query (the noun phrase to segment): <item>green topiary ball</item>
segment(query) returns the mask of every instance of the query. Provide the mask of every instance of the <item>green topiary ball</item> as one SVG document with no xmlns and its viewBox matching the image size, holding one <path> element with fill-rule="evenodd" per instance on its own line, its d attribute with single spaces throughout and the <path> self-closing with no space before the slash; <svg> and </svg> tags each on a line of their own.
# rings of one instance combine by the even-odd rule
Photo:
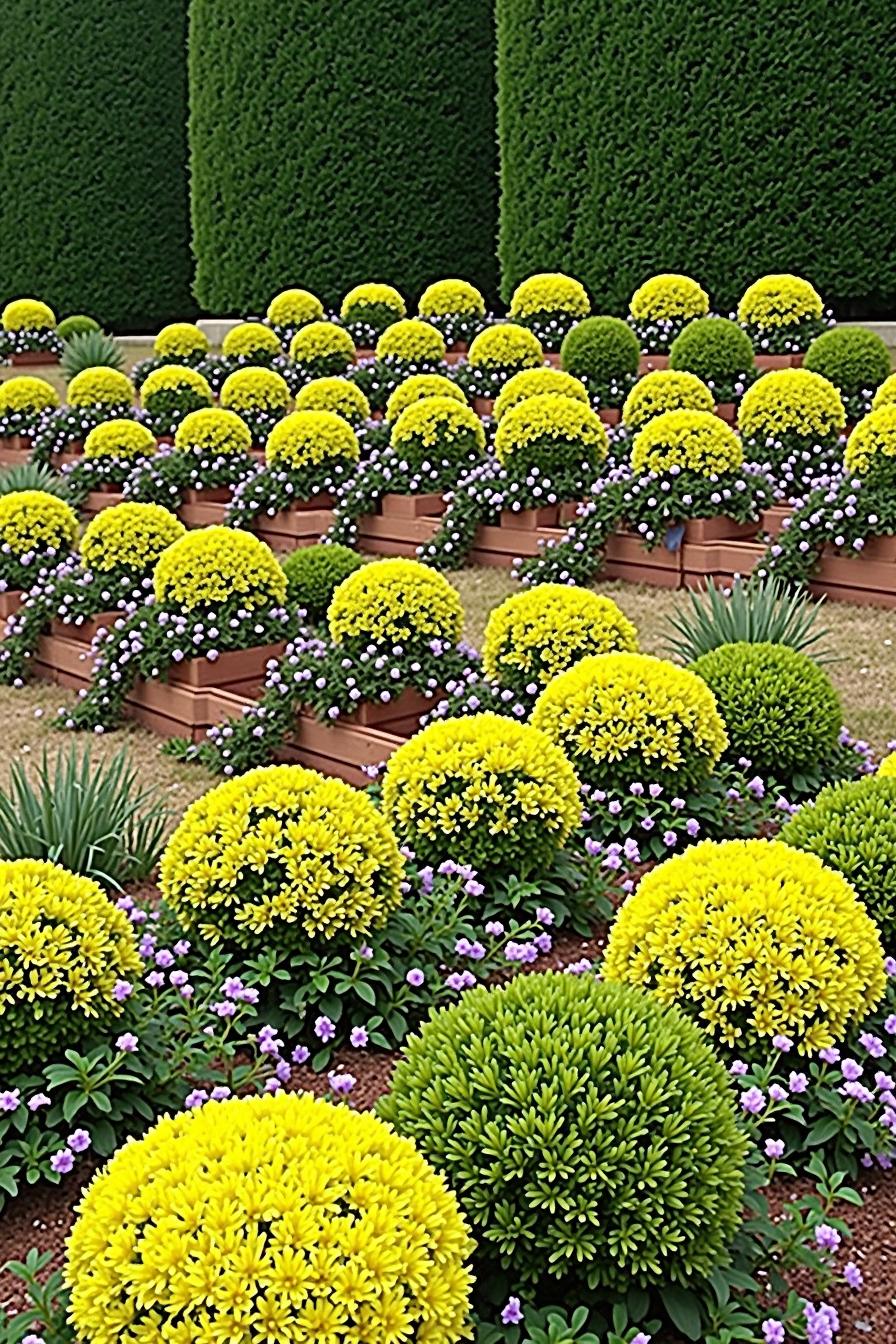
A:
<svg viewBox="0 0 896 1344">
<path fill-rule="evenodd" d="M 281 563 L 287 579 L 287 603 L 291 606 L 301 606 L 307 613 L 307 620 L 316 623 L 323 620 L 336 587 L 366 561 L 357 553 L 344 545 L 320 543 L 298 549 L 282 559 Z"/>
<path fill-rule="evenodd" d="M 587 317 L 566 334 L 561 347 L 561 364 L 563 369 L 578 377 L 585 377 L 602 382 L 638 375 L 640 352 L 638 339 L 628 324 L 618 317 Z"/>
<path fill-rule="evenodd" d="M 701 656 L 691 667 L 712 690 L 729 735 L 728 758 L 736 761 L 745 756 L 759 776 L 771 776 L 782 783 L 802 772 L 814 769 L 835 751 L 842 723 L 842 710 L 839 698 L 826 672 L 807 655 L 782 644 L 743 642 L 722 645 Z"/>
<path fill-rule="evenodd" d="M 786 823 L 779 837 L 789 846 L 815 854 L 829 867 L 838 870 L 849 882 L 879 927 L 885 950 L 896 951 L 896 778 L 878 775 L 830 785 Z"/>
<path fill-rule="evenodd" d="M 727 318 L 709 316 L 690 322 L 674 340 L 669 350 L 669 365 L 671 369 L 693 373 L 706 383 L 727 384 L 738 378 L 750 374 L 754 366 L 754 354 L 751 341 L 739 324 Z"/>
<path fill-rule="evenodd" d="M 807 350 L 804 361 L 804 367 L 825 377 L 838 389 L 844 398 L 854 397 L 863 392 L 872 393 L 886 380 L 891 371 L 889 351 L 882 338 L 876 333 L 861 327 L 834 327 L 814 339 Z"/>
<path fill-rule="evenodd" d="M 725 1071 L 695 1024 L 636 988 L 558 973 L 520 976 L 500 988 L 469 990 L 457 1004 L 437 1012 L 409 1041 L 377 1112 L 416 1146 L 453 1187 L 485 1255 L 495 1258 L 520 1282 L 561 1277 L 571 1290 L 585 1286 L 615 1289 L 704 1279 L 724 1258 L 739 1224 L 746 1149 Z"/>
<path fill-rule="evenodd" d="M 69 340 L 72 336 L 89 332 L 100 331 L 100 325 L 95 319 L 86 315 L 76 314 L 65 318 L 58 325 L 56 330 L 59 338 L 64 341 Z"/>
</svg>

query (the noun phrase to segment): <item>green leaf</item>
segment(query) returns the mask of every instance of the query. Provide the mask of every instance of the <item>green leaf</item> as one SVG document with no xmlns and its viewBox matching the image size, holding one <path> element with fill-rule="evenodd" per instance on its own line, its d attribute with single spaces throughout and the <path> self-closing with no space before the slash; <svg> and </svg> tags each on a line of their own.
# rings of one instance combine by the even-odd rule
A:
<svg viewBox="0 0 896 1344">
<path fill-rule="evenodd" d="M 702 1333 L 702 1315 L 698 1299 L 694 1293 L 671 1284 L 662 1290 L 661 1295 L 663 1306 L 676 1328 L 690 1341 L 698 1341 Z"/>
</svg>

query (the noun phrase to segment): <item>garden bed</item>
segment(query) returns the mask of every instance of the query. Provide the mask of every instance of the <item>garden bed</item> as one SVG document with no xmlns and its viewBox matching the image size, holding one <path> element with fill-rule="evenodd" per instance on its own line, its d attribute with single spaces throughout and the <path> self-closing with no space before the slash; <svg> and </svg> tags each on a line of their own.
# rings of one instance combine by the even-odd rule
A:
<svg viewBox="0 0 896 1344">
<path fill-rule="evenodd" d="M 258 537 L 278 553 L 288 552 L 300 547 L 316 544 L 332 525 L 334 518 L 331 495 L 320 495 L 308 501 L 297 501 L 289 509 L 281 510 L 272 515 L 262 513 L 253 522 L 252 529 Z"/>
<path fill-rule="evenodd" d="M 439 493 L 408 495 L 389 493 L 381 497 L 376 514 L 363 515 L 358 521 L 358 549 L 371 554 L 414 558 L 419 546 L 432 538 L 438 530 L 446 506 L 443 496 Z"/>
</svg>

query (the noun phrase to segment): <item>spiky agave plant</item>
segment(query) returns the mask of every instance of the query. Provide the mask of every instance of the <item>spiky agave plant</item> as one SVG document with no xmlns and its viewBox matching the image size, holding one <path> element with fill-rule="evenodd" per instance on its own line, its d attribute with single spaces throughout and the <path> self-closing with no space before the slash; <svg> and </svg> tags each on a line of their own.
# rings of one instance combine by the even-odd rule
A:
<svg viewBox="0 0 896 1344">
<path fill-rule="evenodd" d="M 670 631 L 667 641 L 668 651 L 687 665 L 721 645 L 745 642 L 782 644 L 809 655 L 820 665 L 837 661 L 837 656 L 820 646 L 828 634 L 827 629 L 817 627 L 823 599 L 816 602 L 802 593 L 791 591 L 779 577 L 774 575 L 755 580 L 736 579 L 731 586 L 717 585 L 709 578 L 705 589 L 689 592 L 686 601 L 665 618 Z"/>
<path fill-rule="evenodd" d="M 60 360 L 62 372 L 67 382 L 84 369 L 99 367 L 107 367 L 120 371 L 124 369 L 125 357 L 123 349 L 113 337 L 100 330 L 77 332 L 64 342 L 62 354 Z"/>
<path fill-rule="evenodd" d="M 0 471 L 0 496 L 26 490 L 36 490 L 53 495 L 69 502 L 69 493 L 64 478 L 44 464 L 27 461 L 12 465 Z"/>
</svg>

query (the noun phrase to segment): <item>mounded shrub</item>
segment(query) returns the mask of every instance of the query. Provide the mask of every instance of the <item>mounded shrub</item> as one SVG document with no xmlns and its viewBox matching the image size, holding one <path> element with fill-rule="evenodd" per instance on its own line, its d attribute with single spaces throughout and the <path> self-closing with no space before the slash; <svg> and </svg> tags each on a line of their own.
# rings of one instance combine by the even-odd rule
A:
<svg viewBox="0 0 896 1344">
<path fill-rule="evenodd" d="M 451 317 L 463 317 L 480 318 L 485 316 L 486 308 L 483 296 L 475 286 L 462 279 L 446 279 L 436 281 L 426 287 L 419 300 L 418 309 L 419 316 L 428 320 Z"/>
<path fill-rule="evenodd" d="M 365 563 L 364 558 L 348 547 L 335 543 L 320 543 L 297 549 L 280 560 L 287 580 L 287 605 L 300 607 L 306 611 L 308 620 L 315 623 L 323 620 L 331 602 L 333 593 L 341 582 Z"/>
<path fill-rule="evenodd" d="M 723 1067 L 699 1033 L 679 1012 L 628 986 L 604 984 L 589 976 L 551 973 L 516 977 L 506 986 L 468 990 L 458 1003 L 434 1013 L 407 1045 L 377 1112 L 405 1136 L 446 1176 L 476 1234 L 482 1258 L 498 1260 L 516 1284 L 550 1277 L 571 1285 L 626 1291 L 631 1285 L 684 1284 L 705 1278 L 724 1258 L 740 1223 L 746 1141 L 736 1121 L 732 1093 Z"/>
<path fill-rule="evenodd" d="M 325 377 L 311 380 L 302 387 L 296 396 L 294 404 L 296 411 L 321 410 L 337 414 L 355 429 L 370 419 L 371 409 L 367 397 L 357 385 L 345 377 Z"/>
<path fill-rule="evenodd" d="M 597 316 L 586 318 L 568 332 L 561 347 L 561 362 L 563 369 L 577 377 L 583 377 L 602 382 L 637 375 L 640 357 L 640 347 L 636 336 L 627 323 L 616 317 Z"/>
<path fill-rule="evenodd" d="M 739 438 L 728 425 L 712 412 L 675 409 L 654 417 L 637 433 L 632 447 L 631 462 L 634 472 L 662 474 L 672 471 L 686 470 L 706 477 L 735 471 L 743 462 L 743 452 Z"/>
<path fill-rule="evenodd" d="M 385 421 L 391 424 L 397 421 L 404 410 L 409 406 L 419 400 L 428 397 L 450 397 L 459 402 L 466 403 L 466 398 L 457 384 L 441 374 L 415 374 L 403 380 L 390 395 L 385 410 Z"/>
<path fill-rule="evenodd" d="M 286 416 L 275 425 L 268 436 L 265 449 L 266 460 L 269 465 L 295 469 L 340 463 L 346 465 L 356 462 L 359 456 L 359 446 L 354 432 L 348 422 L 332 411 L 320 410 L 297 410 Z"/>
<path fill-rule="evenodd" d="M 67 389 L 67 400 L 70 406 L 77 408 L 88 408 L 97 407 L 109 410 L 129 411 L 133 403 L 135 394 L 133 385 L 126 375 L 113 368 L 93 367 L 81 371 L 72 378 Z"/>
<path fill-rule="evenodd" d="M 212 789 L 187 809 L 163 852 L 159 875 L 160 889 L 181 924 L 211 942 L 290 947 L 361 935 L 380 925 L 400 902 L 403 863 L 392 829 L 367 794 L 339 780 L 299 766 L 283 765 L 256 769 Z"/>
<path fill-rule="evenodd" d="M 199 360 L 209 352 L 210 346 L 208 338 L 196 324 L 188 322 L 176 322 L 165 325 L 156 335 L 153 345 L 154 354 L 159 358 L 182 362 L 194 362 Z"/>
<path fill-rule="evenodd" d="M 0 548 L 8 555 L 16 559 L 29 554 L 44 557 L 55 554 L 60 557 L 72 548 L 78 533 L 77 517 L 69 505 L 58 497 L 39 490 L 10 491 L 0 497 Z"/>
<path fill-rule="evenodd" d="M 457 592 L 443 575 L 415 560 L 394 558 L 374 561 L 348 576 L 335 590 L 327 615 L 330 636 L 336 643 L 363 647 L 370 643 L 408 644 L 437 640 L 453 646 L 460 639 L 463 628 L 463 608 Z"/>
<path fill-rule="evenodd" d="M 73 314 L 60 321 L 56 328 L 56 335 L 64 342 L 68 340 L 73 336 L 101 330 L 100 325 L 95 319 L 87 315 L 79 314 Z"/>
<path fill-rule="evenodd" d="M 547 394 L 566 396 L 587 405 L 591 405 L 584 384 L 570 374 L 555 368 L 545 367 L 540 369 L 525 370 L 509 379 L 495 400 L 493 413 L 496 420 L 500 420 L 505 413 L 530 397 Z"/>
<path fill-rule="evenodd" d="M 422 469 L 424 464 L 461 463 L 483 453 L 485 448 L 485 435 L 481 420 L 467 404 L 452 397 L 428 396 L 409 404 L 392 426 L 390 444 L 402 461 L 407 463 L 413 473 Z"/>
<path fill-rule="evenodd" d="M 430 723 L 391 755 L 383 781 L 383 808 L 400 842 L 410 847 L 420 862 L 437 866 L 447 857 L 475 868 L 480 874 L 503 870 L 518 873 L 546 870 L 581 818 L 578 780 L 564 753 L 537 729 L 496 714 L 488 713 Z"/>
<path fill-rule="evenodd" d="M 709 299 L 707 293 L 695 280 L 685 274 L 664 273 L 653 276 L 639 285 L 632 295 L 629 305 L 629 312 L 632 318 L 640 322 L 677 324 L 705 316 L 709 309 Z"/>
<path fill-rule="evenodd" d="M 714 400 L 711 392 L 696 375 L 686 372 L 667 369 L 652 371 L 640 378 L 627 397 L 622 410 L 622 420 L 627 429 L 638 432 L 652 419 L 669 411 L 684 410 L 714 412 Z"/>
<path fill-rule="evenodd" d="M 519 476 L 534 468 L 552 477 L 580 464 L 595 471 L 607 457 L 608 443 L 606 432 L 598 416 L 589 406 L 562 394 L 542 394 L 526 398 L 503 415 L 495 434 L 494 447 L 499 461 Z"/>
<path fill-rule="evenodd" d="M 222 353 L 226 358 L 239 359 L 252 364 L 269 364 L 273 358 L 281 353 L 280 341 L 275 332 L 265 324 L 260 322 L 243 322 L 227 331 L 222 342 Z"/>
<path fill-rule="evenodd" d="M 755 344 L 760 347 L 774 344 L 777 352 L 779 344 L 791 349 L 804 348 L 806 334 L 815 335 L 823 316 L 823 303 L 821 297 L 809 282 L 798 276 L 786 274 L 767 274 L 752 283 L 742 296 L 737 311 L 738 319 L 753 338 Z"/>
<path fill-rule="evenodd" d="M 878 409 L 882 406 L 896 402 L 896 374 L 890 374 L 876 391 L 872 404 L 872 409 Z"/>
<path fill-rule="evenodd" d="M 376 282 L 358 284 L 343 297 L 340 309 L 340 318 L 347 326 L 361 328 L 377 337 L 395 322 L 407 317 L 407 310 L 405 300 L 399 291 L 390 285 Z"/>
<path fill-rule="evenodd" d="M 15 420 L 25 425 L 31 424 L 35 417 L 46 411 L 55 410 L 59 405 L 59 397 L 54 387 L 43 378 L 28 376 L 14 376 L 0 383 L 0 420 Z"/>
<path fill-rule="evenodd" d="M 84 439 L 84 455 L 87 459 L 108 457 L 131 460 L 150 455 L 156 451 L 157 445 L 155 437 L 148 427 L 134 420 L 116 418 L 103 422 L 92 429 Z"/>
<path fill-rule="evenodd" d="M 465 1265 L 473 1246 L 454 1197 L 413 1146 L 373 1117 L 305 1095 L 283 1093 L 273 1096 L 234 1098 L 161 1119 L 144 1137 L 122 1147 L 86 1190 L 69 1243 L 65 1275 L 72 1296 L 71 1317 L 76 1334 L 97 1344 L 119 1344 L 128 1338 L 198 1339 L 209 1330 L 253 1344 L 279 1337 L 343 1344 L 359 1338 L 398 1340 L 396 1330 L 431 1344 L 457 1344 L 467 1337 L 471 1276 Z M 197 1227 L 212 1228 L 229 1220 L 239 1232 L 195 1235 Z M 146 1269 L 160 1258 L 165 1267 L 150 1278 Z"/>
<path fill-rule="evenodd" d="M 4 330 L 10 332 L 52 330 L 56 325 L 56 317 L 52 309 L 41 300 L 26 298 L 9 300 L 4 306 L 0 320 Z"/>
<path fill-rule="evenodd" d="M 802 853 L 776 840 L 732 840 L 697 844 L 646 874 L 619 910 L 611 929 L 603 966 L 604 977 L 648 989 L 664 1003 L 678 1005 L 718 1041 L 740 1053 L 769 1051 L 774 1035 L 786 1036 L 802 1053 L 813 1054 L 842 1040 L 851 1026 L 863 1020 L 882 997 L 885 981 L 880 933 L 845 879 L 813 854 Z"/>
<path fill-rule="evenodd" d="M 289 351 L 290 359 L 312 378 L 336 376 L 345 374 L 354 361 L 355 349 L 353 340 L 345 329 L 330 321 L 316 321 L 303 326 L 291 339 Z"/>
<path fill-rule="evenodd" d="M 272 370 L 259 367 L 250 367 L 235 370 L 227 377 L 220 391 L 220 403 L 222 407 L 244 417 L 257 414 L 279 417 L 284 414 L 290 400 L 289 388 L 283 376 Z"/>
<path fill-rule="evenodd" d="M 543 353 L 541 345 L 534 333 L 516 323 L 504 322 L 487 327 L 476 336 L 470 346 L 468 358 L 471 365 L 489 372 L 511 375 L 523 369 L 539 367 L 543 362 Z"/>
<path fill-rule="evenodd" d="M 835 327 L 821 334 L 812 341 L 805 355 L 804 367 L 823 376 L 836 387 L 844 399 L 859 396 L 862 392 L 872 393 L 888 378 L 891 368 L 889 350 L 879 334 L 861 327 Z"/>
<path fill-rule="evenodd" d="M 877 773 L 878 777 L 891 778 L 896 776 L 896 751 L 892 751 L 882 759 L 878 767 Z"/>
<path fill-rule="evenodd" d="M 323 319 L 325 314 L 324 306 L 316 295 L 303 288 L 290 288 L 277 293 L 267 306 L 266 319 L 279 336 L 286 333 L 293 334 L 301 327 L 311 322 Z"/>
<path fill-rule="evenodd" d="M 844 430 L 846 421 L 844 406 L 836 387 L 820 375 L 803 368 L 793 368 L 768 371 L 747 390 L 738 409 L 738 428 L 744 438 L 768 439 L 786 436 L 812 442 L 829 439 Z"/>
<path fill-rule="evenodd" d="M 187 413 L 214 405 L 213 393 L 206 379 L 196 370 L 187 365 L 173 364 L 151 371 L 142 384 L 140 394 L 142 405 L 150 415 L 163 417 Z"/>
<path fill-rule="evenodd" d="M 251 534 L 222 526 L 212 526 L 190 531 L 162 554 L 154 572 L 155 600 L 162 606 L 188 611 L 204 608 L 214 609 L 231 598 L 239 597 L 243 607 L 249 610 L 283 605 L 286 594 L 286 578 L 270 548 Z"/>
<path fill-rule="evenodd" d="M 186 534 L 186 528 L 175 515 L 159 505 L 127 501 L 103 510 L 90 521 L 80 542 L 79 555 L 85 567 L 97 573 L 121 569 L 142 573 L 152 569 L 165 549 Z"/>
<path fill-rule="evenodd" d="M 688 323 L 671 344 L 669 352 L 669 368 L 692 373 L 705 382 L 728 384 L 737 378 L 748 374 L 753 370 L 754 357 L 752 344 L 748 336 L 736 322 L 723 317 L 707 316 Z"/>
<path fill-rule="evenodd" d="M 252 435 L 247 425 L 234 411 L 219 407 L 213 407 L 192 412 L 185 416 L 175 432 L 174 445 L 176 449 L 214 456 L 248 453 L 252 446 Z"/>
<path fill-rule="evenodd" d="M 394 322 L 383 332 L 376 344 L 376 358 L 407 365 L 437 365 L 445 359 L 446 347 L 444 339 L 438 330 L 429 323 L 420 319 L 407 318 Z"/>
<path fill-rule="evenodd" d="M 862 418 L 855 426 L 844 448 L 844 465 L 847 471 L 863 477 L 873 471 L 888 470 L 893 471 L 896 454 L 896 402 L 882 404 Z"/>
</svg>

